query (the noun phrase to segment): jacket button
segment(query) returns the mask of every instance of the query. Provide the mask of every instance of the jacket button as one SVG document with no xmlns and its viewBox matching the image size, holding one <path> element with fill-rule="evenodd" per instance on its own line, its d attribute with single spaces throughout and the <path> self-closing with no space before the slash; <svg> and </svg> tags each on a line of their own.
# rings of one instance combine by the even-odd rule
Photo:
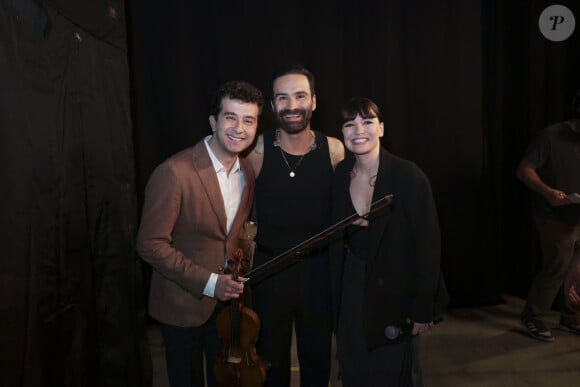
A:
<svg viewBox="0 0 580 387">
<path fill-rule="evenodd" d="M 382 287 L 384 283 L 383 279 L 378 279 L 377 281 L 377 285 L 381 287 Z"/>
</svg>

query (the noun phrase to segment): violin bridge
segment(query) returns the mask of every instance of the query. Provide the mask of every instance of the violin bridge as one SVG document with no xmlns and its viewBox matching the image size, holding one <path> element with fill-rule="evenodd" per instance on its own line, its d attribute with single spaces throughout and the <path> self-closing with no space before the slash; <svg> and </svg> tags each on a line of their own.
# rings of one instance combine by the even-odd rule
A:
<svg viewBox="0 0 580 387">
<path fill-rule="evenodd" d="M 228 360 L 228 363 L 236 364 L 240 364 L 242 360 L 242 358 L 238 356 L 229 356 L 227 362 Z"/>
</svg>

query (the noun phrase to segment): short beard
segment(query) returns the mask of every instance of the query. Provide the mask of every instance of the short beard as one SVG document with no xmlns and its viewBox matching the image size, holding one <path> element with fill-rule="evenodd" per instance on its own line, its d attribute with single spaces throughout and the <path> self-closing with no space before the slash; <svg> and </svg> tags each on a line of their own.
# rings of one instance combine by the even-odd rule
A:
<svg viewBox="0 0 580 387">
<path fill-rule="evenodd" d="M 296 134 L 301 132 L 305 130 L 308 126 L 311 120 L 312 114 L 312 110 L 308 109 L 295 109 L 293 110 L 285 109 L 276 114 L 276 118 L 282 130 L 289 134 Z M 297 113 L 301 114 L 303 118 L 300 122 L 292 123 L 288 123 L 284 121 L 283 116 L 287 114 L 295 114 Z"/>
</svg>

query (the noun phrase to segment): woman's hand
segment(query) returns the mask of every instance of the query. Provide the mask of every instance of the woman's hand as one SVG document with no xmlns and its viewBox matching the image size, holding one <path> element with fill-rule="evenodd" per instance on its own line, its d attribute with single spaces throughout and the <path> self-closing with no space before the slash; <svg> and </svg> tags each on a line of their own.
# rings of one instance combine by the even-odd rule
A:
<svg viewBox="0 0 580 387">
<path fill-rule="evenodd" d="M 422 323 L 414 322 L 413 325 L 412 335 L 419 335 L 427 333 L 430 330 L 434 327 L 434 323 L 432 322 L 426 323 Z"/>
</svg>

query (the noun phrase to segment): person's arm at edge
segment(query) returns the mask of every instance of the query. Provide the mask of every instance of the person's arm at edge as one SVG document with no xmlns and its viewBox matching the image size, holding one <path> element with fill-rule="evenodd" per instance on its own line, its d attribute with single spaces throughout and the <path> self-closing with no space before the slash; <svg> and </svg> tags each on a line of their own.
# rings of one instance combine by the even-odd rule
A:
<svg viewBox="0 0 580 387">
<path fill-rule="evenodd" d="M 536 171 L 536 166 L 530 162 L 523 160 L 518 166 L 516 174 L 517 178 L 523 182 L 527 187 L 543 196 L 552 206 L 559 206 L 569 204 L 570 202 L 567 198 L 565 193 L 559 190 L 553 188 L 544 183 Z"/>
</svg>

